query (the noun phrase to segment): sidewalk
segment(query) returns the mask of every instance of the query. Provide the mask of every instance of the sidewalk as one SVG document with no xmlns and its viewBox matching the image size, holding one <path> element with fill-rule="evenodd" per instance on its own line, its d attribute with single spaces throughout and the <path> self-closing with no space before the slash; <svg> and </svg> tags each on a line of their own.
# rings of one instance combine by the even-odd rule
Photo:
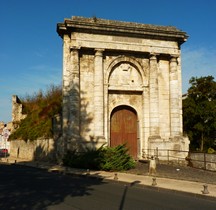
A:
<svg viewBox="0 0 216 210">
<path fill-rule="evenodd" d="M 1 158 L 0 162 L 11 164 L 18 164 L 28 166 L 35 167 L 48 170 L 50 172 L 56 172 L 64 174 L 79 175 L 88 176 L 94 178 L 101 178 L 106 180 L 119 182 L 123 182 L 127 184 L 135 185 L 141 187 L 149 187 L 153 188 L 158 191 L 164 190 L 168 190 L 174 193 L 187 193 L 193 196 L 203 198 L 211 199 L 216 200 L 216 184 L 208 184 L 200 182 L 195 182 L 191 181 L 174 179 L 168 178 L 163 178 L 156 175 L 156 176 L 139 175 L 127 173 L 118 172 L 92 171 L 87 170 L 83 169 L 78 169 L 60 166 L 61 165 L 55 165 L 45 162 L 37 162 L 24 160 L 11 157 L 6 158 Z"/>
</svg>

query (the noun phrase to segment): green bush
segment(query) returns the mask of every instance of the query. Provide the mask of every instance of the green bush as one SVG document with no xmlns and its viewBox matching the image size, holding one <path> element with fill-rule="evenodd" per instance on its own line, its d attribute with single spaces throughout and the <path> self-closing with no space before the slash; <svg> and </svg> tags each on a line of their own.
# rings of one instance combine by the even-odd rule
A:
<svg viewBox="0 0 216 210">
<path fill-rule="evenodd" d="M 111 147 L 102 147 L 96 150 L 97 149 L 89 149 L 83 153 L 79 153 L 75 151 L 68 151 L 66 155 L 64 156 L 63 161 L 64 165 L 67 166 L 78 168 L 92 169 L 108 171 L 121 171 L 128 170 L 134 167 L 135 167 L 135 162 L 132 157 L 128 154 L 128 149 L 127 149 L 125 144 L 115 147 L 111 148 Z"/>
<path fill-rule="evenodd" d="M 19 101 L 23 107 L 23 113 L 28 116 L 20 122 L 17 130 L 14 131 L 10 137 L 10 139 L 34 140 L 35 140 L 41 137 L 49 138 L 53 136 L 52 127 L 52 118 L 57 114 L 61 114 L 62 106 L 62 91 L 61 86 L 57 86 L 51 85 L 44 94 L 42 91 L 40 91 L 32 96 L 27 95 L 27 96 Z"/>
<path fill-rule="evenodd" d="M 95 169 L 101 169 L 99 168 L 100 164 L 100 153 L 101 153 L 100 149 L 98 150 L 91 149 L 87 149 L 87 151 L 80 153 L 74 150 L 72 151 L 68 151 L 64 157 L 63 160 L 63 164 L 66 166 L 68 166 L 76 168 Z"/>
<path fill-rule="evenodd" d="M 214 152 L 216 151 L 212 148 L 208 148 L 208 149 L 207 153 L 210 154 L 216 153 Z"/>
<path fill-rule="evenodd" d="M 121 145 L 119 145 L 115 147 L 107 147 L 103 155 L 103 159 L 100 165 L 100 167 L 102 170 L 109 171 L 121 171 L 130 169 L 134 167 L 135 165 L 135 163 L 131 156 L 128 154 L 128 150 L 125 144 Z"/>
</svg>

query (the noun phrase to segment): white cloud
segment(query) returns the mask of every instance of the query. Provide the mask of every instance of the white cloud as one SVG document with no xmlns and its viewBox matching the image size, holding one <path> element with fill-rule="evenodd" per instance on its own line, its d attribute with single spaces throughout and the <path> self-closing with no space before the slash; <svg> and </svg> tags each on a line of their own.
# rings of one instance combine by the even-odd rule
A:
<svg viewBox="0 0 216 210">
<path fill-rule="evenodd" d="M 186 93 L 190 85 L 189 86 L 189 81 L 191 77 L 196 77 L 207 76 L 211 75 L 212 76 L 216 79 L 216 50 L 210 50 L 203 48 L 183 48 L 182 51 L 182 77 L 183 89 L 183 93 Z"/>
</svg>

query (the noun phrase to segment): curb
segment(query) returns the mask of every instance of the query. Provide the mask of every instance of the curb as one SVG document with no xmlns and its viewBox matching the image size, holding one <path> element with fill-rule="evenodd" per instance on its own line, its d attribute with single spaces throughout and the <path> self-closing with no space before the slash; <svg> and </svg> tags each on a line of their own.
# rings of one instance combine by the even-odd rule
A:
<svg viewBox="0 0 216 210">
<path fill-rule="evenodd" d="M 11 162 L 7 160 L 7 162 L 5 161 L 0 160 L 1 163 L 15 165 L 22 165 L 27 167 L 38 168 L 42 170 L 46 170 L 51 173 L 57 173 L 62 175 L 79 176 L 77 177 L 89 178 L 93 179 L 104 180 L 118 184 L 124 185 L 130 187 L 134 187 L 143 188 L 156 191 L 159 192 L 173 193 L 177 195 L 187 196 L 194 197 L 198 199 L 203 199 L 212 201 L 216 201 L 216 197 L 208 194 L 202 194 L 190 192 L 183 191 L 174 189 L 170 189 L 157 186 L 157 182 L 156 185 L 151 185 L 141 184 L 140 181 L 129 182 L 125 181 L 118 180 L 118 178 L 115 179 L 115 173 L 112 179 L 102 175 L 90 174 L 89 170 L 79 169 L 74 169 L 76 171 L 73 171 L 73 169 L 57 165 L 44 165 L 37 162 L 33 162 L 30 164 L 29 162 L 21 161 L 16 162 L 18 161 Z M 98 171 L 93 171 L 96 172 Z"/>
</svg>

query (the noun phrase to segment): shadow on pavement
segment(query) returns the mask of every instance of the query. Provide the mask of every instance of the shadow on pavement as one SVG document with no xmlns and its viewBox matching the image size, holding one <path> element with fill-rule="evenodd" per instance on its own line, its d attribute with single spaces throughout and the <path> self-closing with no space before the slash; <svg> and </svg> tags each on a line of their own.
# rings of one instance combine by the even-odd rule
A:
<svg viewBox="0 0 216 210">
<path fill-rule="evenodd" d="M 36 209 L 45 210 L 48 206 L 53 205 L 61 204 L 68 195 L 73 197 L 78 196 L 86 196 L 91 195 L 93 189 L 92 185 L 96 185 L 107 184 L 103 179 L 99 177 L 94 179 L 82 176 L 82 177 L 75 176 L 63 175 L 59 173 L 51 173 L 46 171 L 42 169 L 38 169 L 34 168 L 12 164 L 13 165 L 4 164 L 0 164 L 0 209 L 10 210 L 15 209 L 25 210 Z"/>
</svg>

